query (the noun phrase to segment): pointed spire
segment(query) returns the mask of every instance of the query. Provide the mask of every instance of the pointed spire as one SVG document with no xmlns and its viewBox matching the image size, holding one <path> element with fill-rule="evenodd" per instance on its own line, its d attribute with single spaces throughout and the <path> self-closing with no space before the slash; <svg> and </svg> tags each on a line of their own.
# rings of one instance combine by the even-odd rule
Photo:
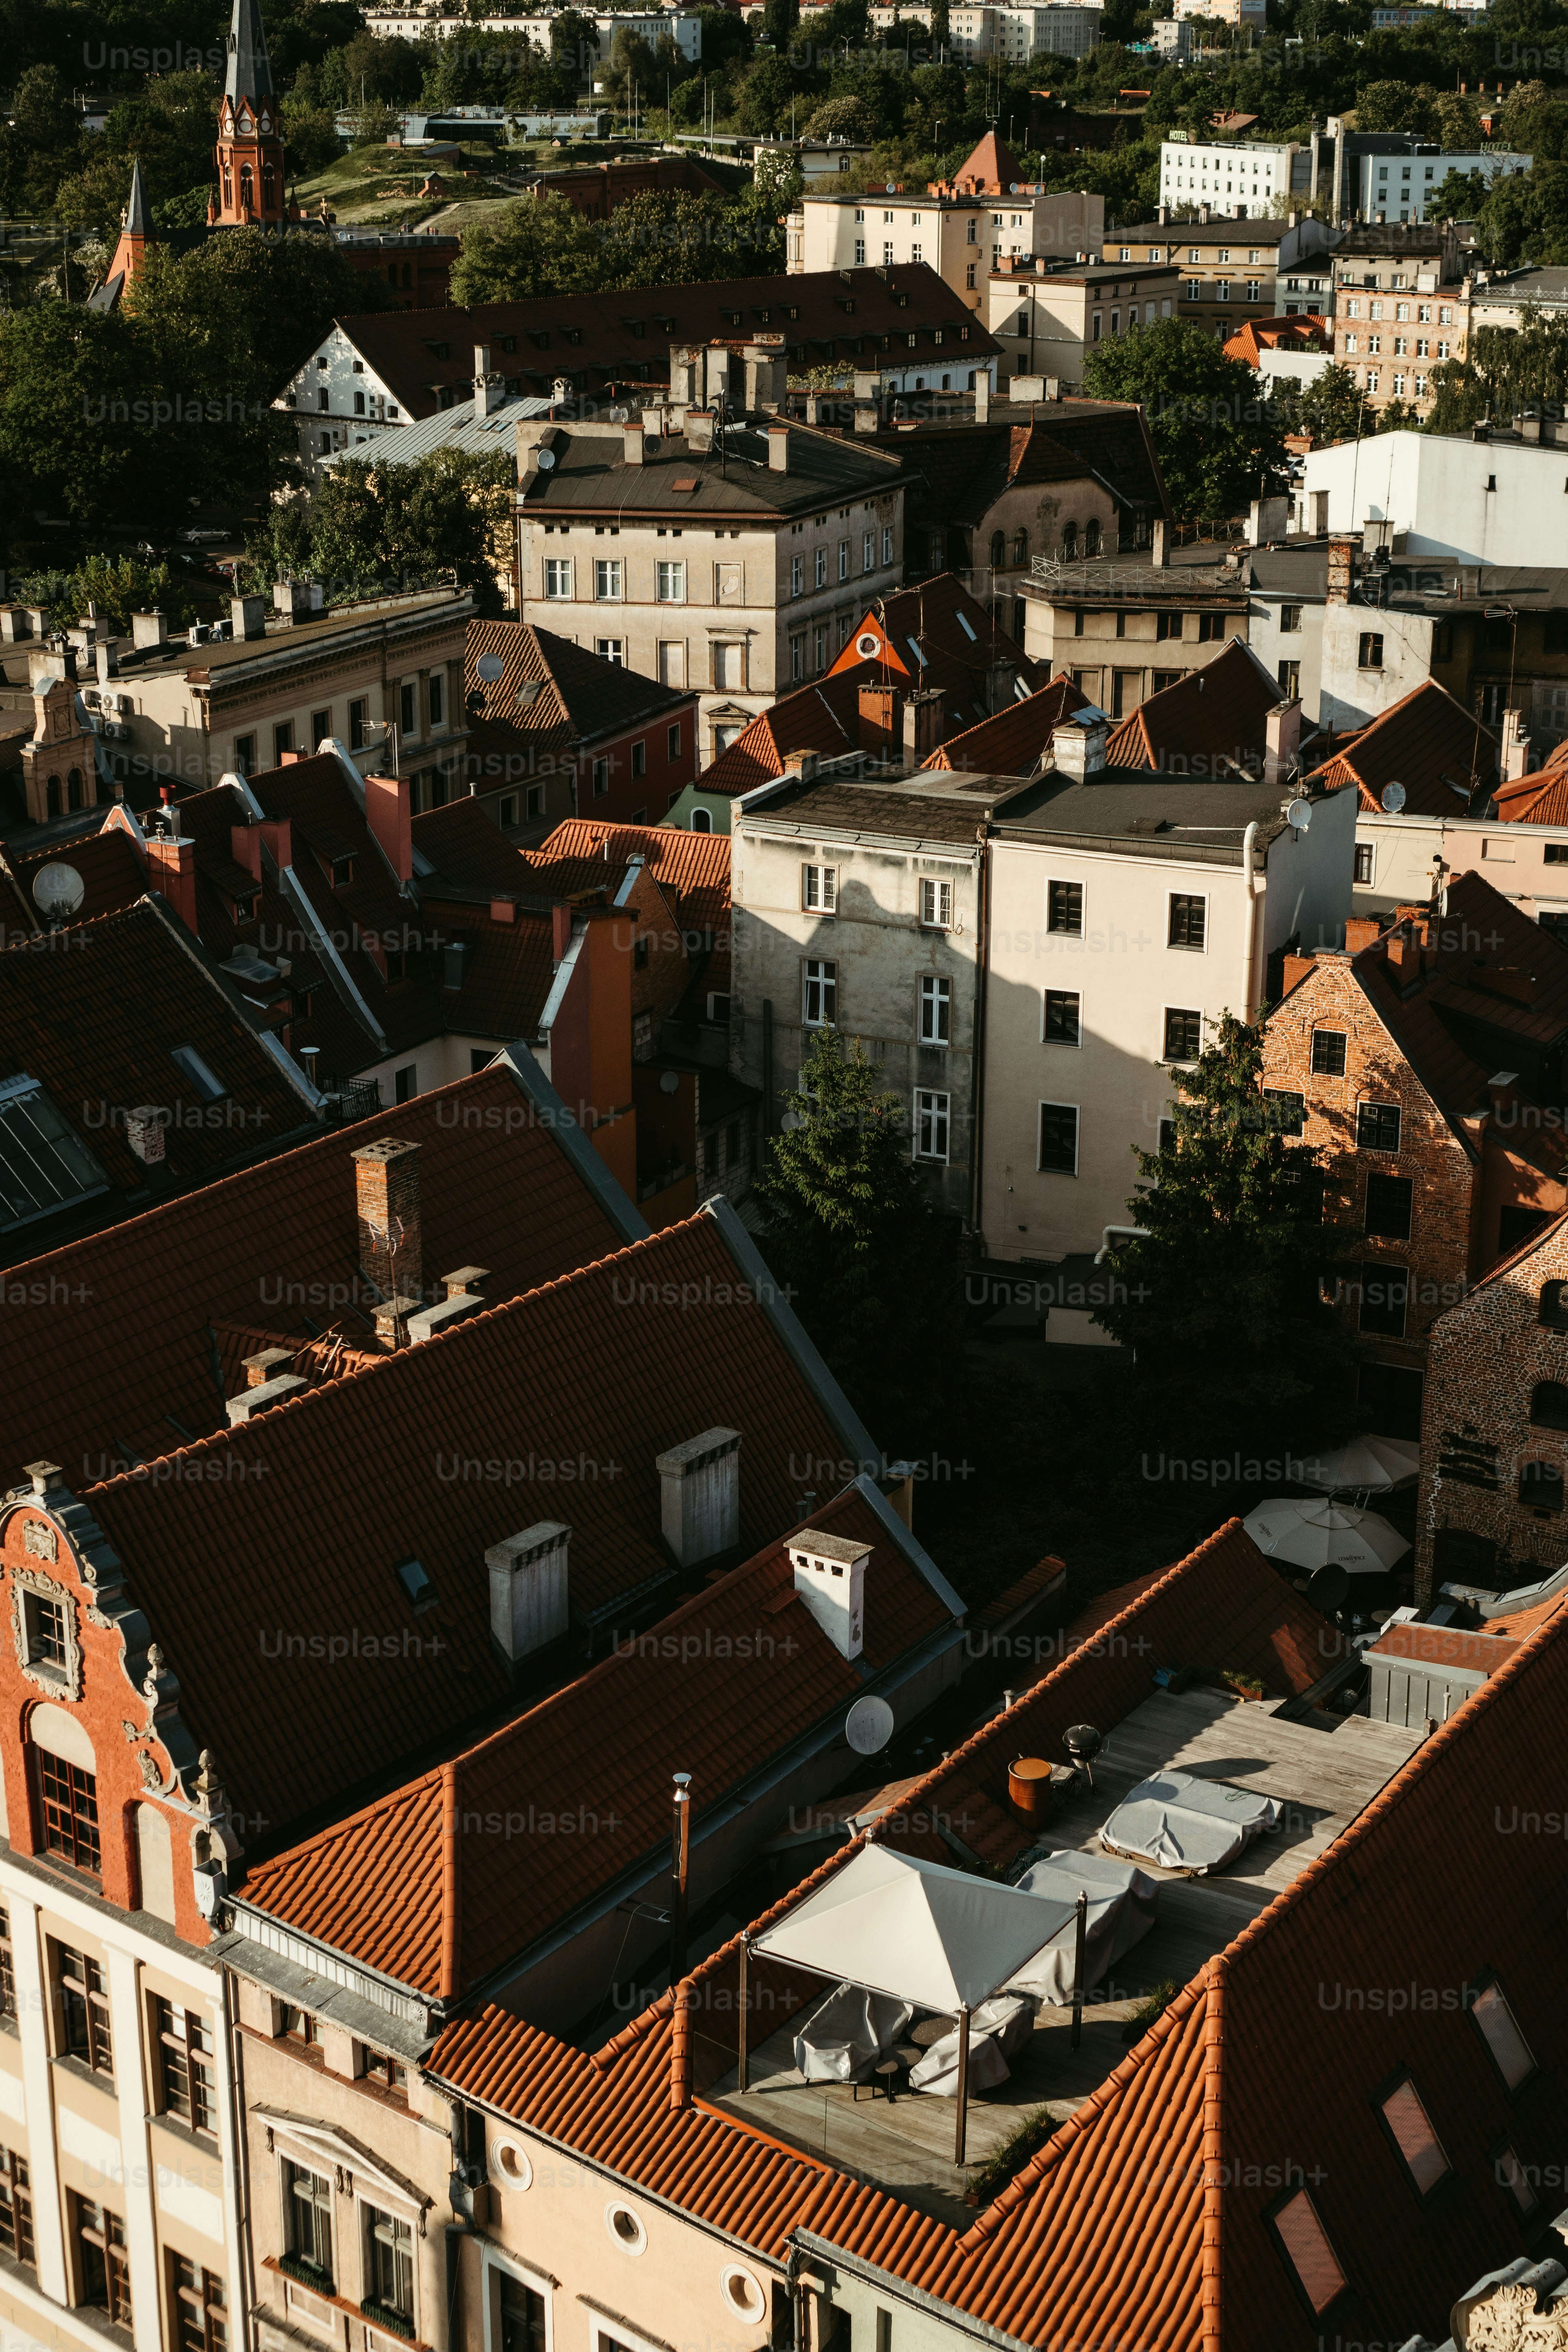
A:
<svg viewBox="0 0 1568 2352">
<path fill-rule="evenodd" d="M 129 205 L 124 218 L 125 235 L 145 238 L 151 236 L 150 216 L 138 158 L 133 161 Z"/>
<path fill-rule="evenodd" d="M 258 0 L 235 0 L 228 42 L 225 91 L 228 99 L 272 97 L 274 92 Z"/>
</svg>

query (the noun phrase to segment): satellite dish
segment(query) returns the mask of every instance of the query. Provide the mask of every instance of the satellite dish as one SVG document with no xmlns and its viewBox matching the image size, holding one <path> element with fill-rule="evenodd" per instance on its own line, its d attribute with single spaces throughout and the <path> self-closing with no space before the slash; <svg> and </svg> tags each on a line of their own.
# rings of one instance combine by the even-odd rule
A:
<svg viewBox="0 0 1568 2352">
<path fill-rule="evenodd" d="M 1407 797 L 1406 789 L 1402 782 L 1395 781 L 1385 786 L 1381 795 L 1381 807 L 1385 814 L 1396 814 L 1404 809 Z"/>
<path fill-rule="evenodd" d="M 1290 802 L 1287 814 L 1289 822 L 1294 829 L 1304 831 L 1310 826 L 1312 812 L 1311 803 L 1299 796 Z"/>
<path fill-rule="evenodd" d="M 669 1070 L 661 1074 L 659 1081 L 660 1090 L 667 1094 L 674 1094 L 679 1090 L 679 1077 L 678 1071 Z"/>
<path fill-rule="evenodd" d="M 857 639 L 856 651 L 864 658 L 872 658 L 880 651 L 880 641 L 875 634 L 867 631 Z"/>
<path fill-rule="evenodd" d="M 68 863 L 51 862 L 41 868 L 34 878 L 31 887 L 36 903 L 47 915 L 58 918 L 72 915 L 80 908 L 85 893 L 85 885 L 80 873 Z"/>
<path fill-rule="evenodd" d="M 1329 1563 L 1316 1570 L 1309 1579 L 1306 1588 L 1306 1599 L 1324 1617 L 1332 1617 L 1343 1604 L 1349 1591 L 1350 1579 L 1346 1570 L 1336 1563 Z"/>
<path fill-rule="evenodd" d="M 503 658 L 494 654 L 483 654 L 478 657 L 475 667 L 479 677 L 487 683 L 496 682 L 502 677 L 504 669 Z"/>
<path fill-rule="evenodd" d="M 849 1746 L 858 1755 L 870 1756 L 878 1753 L 888 1746 L 897 1724 L 892 1708 L 883 1697 L 868 1694 L 857 1700 L 848 1711 L 846 1720 L 845 1734 Z"/>
<path fill-rule="evenodd" d="M 552 469 L 557 462 L 553 451 L 546 448 L 540 448 L 536 454 L 539 470 L 547 471 Z"/>
</svg>

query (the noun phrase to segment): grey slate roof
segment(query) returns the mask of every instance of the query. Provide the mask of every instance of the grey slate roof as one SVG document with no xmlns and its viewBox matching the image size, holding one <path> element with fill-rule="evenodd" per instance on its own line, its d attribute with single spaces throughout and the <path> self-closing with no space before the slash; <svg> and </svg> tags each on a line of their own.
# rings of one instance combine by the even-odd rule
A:
<svg viewBox="0 0 1568 2352">
<path fill-rule="evenodd" d="M 530 479 L 526 502 L 529 514 L 564 508 L 631 513 L 778 515 L 887 492 L 900 484 L 906 472 L 900 459 L 797 423 L 787 425 L 789 470 L 774 472 L 769 466 L 769 421 L 731 425 L 724 436 L 724 449 L 694 453 L 683 436 L 648 436 L 644 464 L 627 464 L 621 427 L 561 425 L 554 429 L 554 468 Z"/>
<path fill-rule="evenodd" d="M 270 97 L 275 93 L 258 0 L 234 0 L 234 12 L 228 37 L 225 91 L 229 99 Z"/>
<path fill-rule="evenodd" d="M 1205 859 L 1218 864 L 1238 864 L 1247 824 L 1257 823 L 1259 841 L 1266 844 L 1283 829 L 1279 787 L 1251 779 L 1223 781 L 1187 778 L 1140 770 L 1108 767 L 1083 782 L 1054 772 L 1032 785 L 997 816 L 998 829 L 1008 837 L 1074 837 L 1107 842 L 1128 855 Z"/>
</svg>

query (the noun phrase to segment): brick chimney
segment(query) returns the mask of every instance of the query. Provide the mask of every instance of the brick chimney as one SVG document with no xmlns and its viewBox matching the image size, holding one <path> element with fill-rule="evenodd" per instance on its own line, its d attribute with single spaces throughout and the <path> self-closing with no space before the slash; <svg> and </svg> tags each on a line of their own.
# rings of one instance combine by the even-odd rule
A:
<svg viewBox="0 0 1568 2352">
<path fill-rule="evenodd" d="M 235 863 L 248 871 L 258 886 L 262 879 L 261 846 L 261 825 L 248 822 L 231 825 L 231 853 Z"/>
<path fill-rule="evenodd" d="M 410 882 L 413 875 L 411 821 L 411 786 L 409 779 L 371 775 L 365 778 L 366 819 L 374 838 L 400 884 Z"/>
<path fill-rule="evenodd" d="M 1288 953 L 1283 957 L 1281 992 L 1282 996 L 1287 996 L 1315 969 L 1315 956 Z"/>
<path fill-rule="evenodd" d="M 899 740 L 899 729 L 896 720 L 897 696 L 891 686 L 862 685 L 858 690 L 858 742 L 862 752 L 889 759 L 896 750 Z"/>
<path fill-rule="evenodd" d="M 905 760 L 910 765 L 919 766 L 940 745 L 943 709 L 942 689 L 934 688 L 917 689 L 906 698 L 902 706 L 902 750 Z"/>
<path fill-rule="evenodd" d="M 1345 951 L 1353 956 L 1371 945 L 1379 937 L 1384 927 L 1381 919 L 1371 918 L 1350 918 L 1345 924 Z"/>
<path fill-rule="evenodd" d="M 422 1242 L 418 1144 L 385 1137 L 354 1151 L 359 1262 L 364 1275 L 386 1300 L 402 1295 L 413 1307 L 422 1303 Z"/>
<path fill-rule="evenodd" d="M 189 837 L 170 838 L 163 835 L 149 833 L 146 841 L 149 885 L 163 897 L 193 937 L 197 933 L 195 888 L 195 840 Z"/>
<path fill-rule="evenodd" d="M 1353 579 L 1356 542 L 1349 538 L 1336 537 L 1330 540 L 1328 552 L 1326 603 L 1344 604 L 1349 603 Z"/>
</svg>

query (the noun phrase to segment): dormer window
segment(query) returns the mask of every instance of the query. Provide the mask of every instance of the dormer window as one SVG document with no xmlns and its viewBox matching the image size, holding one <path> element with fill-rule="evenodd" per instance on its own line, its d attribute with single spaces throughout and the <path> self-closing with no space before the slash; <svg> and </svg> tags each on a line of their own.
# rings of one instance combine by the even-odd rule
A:
<svg viewBox="0 0 1568 2352">
<path fill-rule="evenodd" d="M 331 885 L 334 889 L 346 887 L 352 885 L 353 875 L 353 859 L 352 855 L 338 855 L 329 860 L 329 873 Z"/>
</svg>

